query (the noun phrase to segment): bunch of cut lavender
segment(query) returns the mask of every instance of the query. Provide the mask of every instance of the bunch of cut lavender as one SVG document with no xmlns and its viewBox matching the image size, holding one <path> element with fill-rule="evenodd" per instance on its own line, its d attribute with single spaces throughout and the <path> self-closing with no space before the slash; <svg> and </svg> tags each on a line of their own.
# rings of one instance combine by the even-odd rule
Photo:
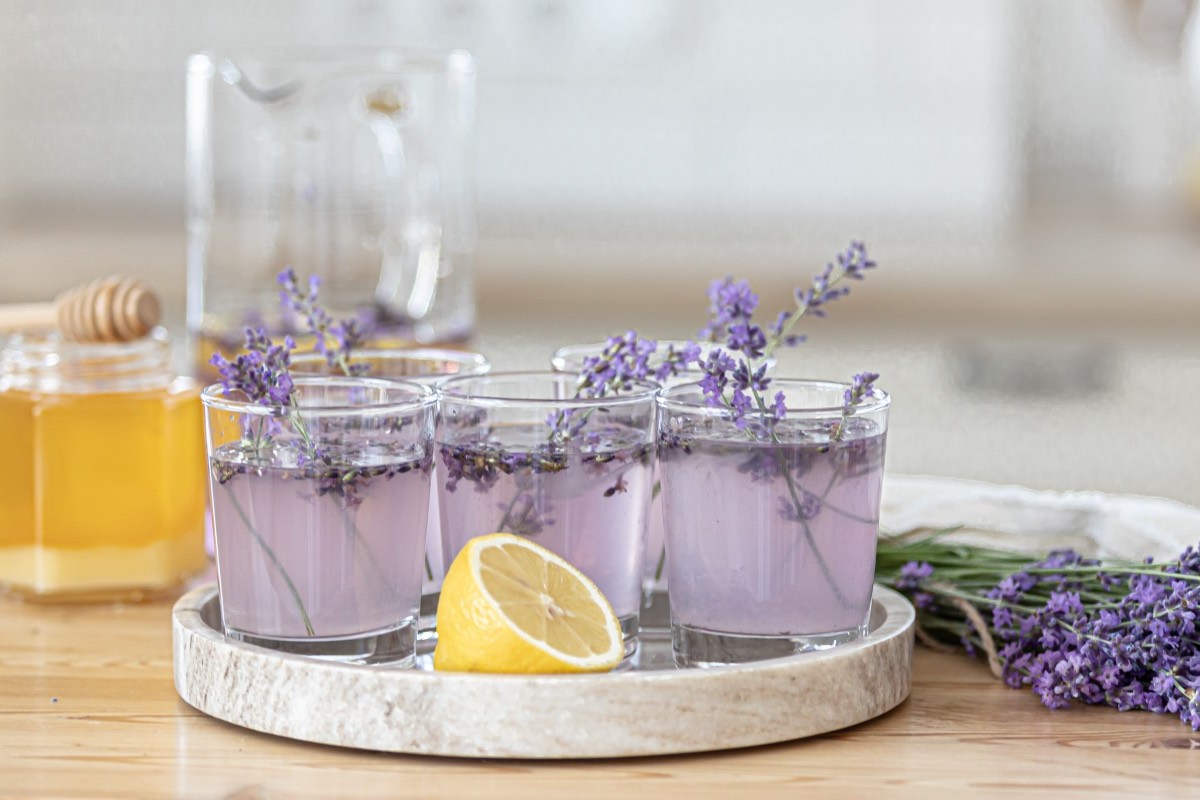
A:
<svg viewBox="0 0 1200 800">
<path fill-rule="evenodd" d="M 895 537 L 880 539 L 875 578 L 909 595 L 918 609 L 918 636 L 928 644 L 985 653 L 995 675 L 1011 687 L 1030 686 L 1048 708 L 1063 708 L 1072 701 L 1177 715 L 1196 730 L 1200 730 L 1200 635 L 1197 630 L 1197 614 L 1200 610 L 1200 551 L 1191 546 L 1170 562 L 1101 562 L 1068 550 L 1054 551 L 1039 561 L 1021 554 L 949 542 L 941 532 L 918 538 Z"/>
</svg>

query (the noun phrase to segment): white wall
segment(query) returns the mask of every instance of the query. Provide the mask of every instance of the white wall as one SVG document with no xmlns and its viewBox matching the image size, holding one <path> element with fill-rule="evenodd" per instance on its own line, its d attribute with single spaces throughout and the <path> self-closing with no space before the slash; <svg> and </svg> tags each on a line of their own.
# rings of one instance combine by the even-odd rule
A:
<svg viewBox="0 0 1200 800">
<path fill-rule="evenodd" d="M 797 2 L 786 0 L 610 0 L 288 1 L 0 0 L 0 299 L 32 296 L 71 279 L 81 260 L 129 260 L 172 292 L 182 290 L 183 145 L 183 65 L 188 52 L 313 43 L 468 48 L 479 61 L 478 168 L 482 262 L 513 276 L 533 278 L 594 265 L 637 276 L 650 266 L 676 271 L 744 269 L 779 273 L 800 257 L 811 261 L 852 235 L 866 236 L 912 276 L 949 275 L 1004 281 L 1016 264 L 1014 237 L 1029 225 L 1031 189 L 1043 177 L 1088 175 L 1107 186 L 1125 166 L 1151 163 L 1160 184 L 1189 152 L 1184 117 L 1161 91 L 1142 121 L 1121 133 L 1118 98 L 1147 95 L 1134 72 L 1145 59 L 1123 44 L 1125 3 L 1057 2 L 1051 10 L 1028 0 L 880 0 Z M 32 259 L 47 266 L 33 272 L 20 267 Z"/>
</svg>

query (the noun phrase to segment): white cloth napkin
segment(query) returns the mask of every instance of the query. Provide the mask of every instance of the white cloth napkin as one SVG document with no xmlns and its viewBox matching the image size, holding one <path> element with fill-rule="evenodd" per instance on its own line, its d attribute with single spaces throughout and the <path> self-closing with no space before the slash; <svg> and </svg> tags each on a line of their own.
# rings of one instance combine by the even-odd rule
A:
<svg viewBox="0 0 1200 800">
<path fill-rule="evenodd" d="M 957 479 L 923 476 L 888 475 L 884 482 L 880 521 L 882 532 L 902 533 L 922 528 L 964 527 L 955 537 L 973 543 L 1036 554 L 1052 548 L 1073 547 L 1087 556 L 1139 559 L 1150 555 L 1159 560 L 1176 556 L 1187 546 L 1200 544 L 1200 509 L 1162 498 L 1106 494 L 1098 492 L 1054 492 Z"/>
</svg>

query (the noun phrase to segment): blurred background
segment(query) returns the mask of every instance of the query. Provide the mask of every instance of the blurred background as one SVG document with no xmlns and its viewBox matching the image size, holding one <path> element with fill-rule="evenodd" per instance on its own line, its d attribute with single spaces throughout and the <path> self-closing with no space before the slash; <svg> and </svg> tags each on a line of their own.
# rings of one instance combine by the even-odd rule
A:
<svg viewBox="0 0 1200 800">
<path fill-rule="evenodd" d="M 76 281 L 119 270 L 149 280 L 164 293 L 174 324 L 182 325 L 185 289 L 185 67 L 190 52 L 301 46 L 464 48 L 477 61 L 475 172 L 478 223 L 473 266 L 479 320 L 471 344 L 503 368 L 544 367 L 553 348 L 634 327 L 649 335 L 686 338 L 704 323 L 706 282 L 725 273 L 750 278 L 771 315 L 850 238 L 865 239 L 881 267 L 808 331 L 811 343 L 784 358 L 780 373 L 839 378 L 870 367 L 895 396 L 888 469 L 1054 488 L 1154 494 L 1200 504 L 1200 427 L 1190 406 L 1200 387 L 1200 29 L 1191 1 L 892 0 L 793 3 L 785 0 L 624 0 L 264 1 L 0 0 L 0 303 L 47 299 Z"/>
</svg>

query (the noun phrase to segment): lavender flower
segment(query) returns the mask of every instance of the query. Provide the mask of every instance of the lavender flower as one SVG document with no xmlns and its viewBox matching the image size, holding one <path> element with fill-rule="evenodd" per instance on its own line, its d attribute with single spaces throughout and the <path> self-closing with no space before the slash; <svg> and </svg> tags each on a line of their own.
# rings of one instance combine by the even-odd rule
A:
<svg viewBox="0 0 1200 800">
<path fill-rule="evenodd" d="M 610 337 L 600 355 L 586 358 L 579 378 L 576 396 L 597 398 L 628 389 L 636 381 L 644 381 L 652 374 L 656 380 L 661 381 L 677 374 L 699 360 L 700 347 L 694 343 L 689 343 L 678 352 L 672 344 L 652 372 L 651 365 L 652 358 L 657 352 L 657 341 L 642 338 L 634 331 L 630 330 L 623 335 Z"/>
<path fill-rule="evenodd" d="M 930 577 L 933 572 L 933 566 L 926 562 L 910 561 L 900 568 L 896 582 L 897 588 L 906 589 L 916 588 L 924 580 Z"/>
<path fill-rule="evenodd" d="M 778 393 L 770 406 L 763 397 L 770 382 L 763 361 L 781 346 L 792 347 L 805 340 L 791 330 L 804 315 L 824 316 L 827 304 L 847 294 L 849 289 L 838 284 L 845 279 L 862 280 L 866 270 L 876 267 L 861 242 L 853 242 L 805 286 L 794 291 L 796 308 L 781 313 L 765 330 L 752 320 L 759 301 L 746 282 L 727 278 L 713 282 L 709 288 L 710 319 L 699 335 L 711 341 L 721 340 L 723 348 L 714 348 L 700 365 L 703 372 L 701 387 L 710 406 L 726 408 L 737 429 L 770 433 L 773 422 L 785 418 L 787 410 L 785 398 Z M 844 420 L 864 398 L 873 396 L 873 383 L 879 376 L 874 373 L 859 373 L 847 393 L 842 423 L 832 430 L 840 439 L 845 431 Z M 752 426 L 746 415 L 756 411 L 761 419 Z"/>
<path fill-rule="evenodd" d="M 805 313 L 820 317 L 826 316 L 825 305 L 850 293 L 849 287 L 837 287 L 838 282 L 844 278 L 862 280 L 866 270 L 874 268 L 877 264 L 869 258 L 865 246 L 862 242 L 855 241 L 851 243 L 847 250 L 837 255 L 835 261 L 827 264 L 823 271 L 814 277 L 809 287 L 796 290 L 795 295 L 798 309 L 797 315 Z"/>
<path fill-rule="evenodd" d="M 1177 560 L 1159 565 L 1151 562 L 1102 564 L 1070 550 L 1056 551 L 1035 563 L 1018 554 L 942 542 L 937 535 L 916 541 L 882 540 L 878 554 L 877 579 L 909 594 L 917 602 L 923 635 L 985 651 L 998 677 L 1011 687 L 1029 686 L 1048 708 L 1062 708 L 1073 702 L 1108 705 L 1121 711 L 1137 709 L 1177 715 L 1195 730 L 1200 730 L 1200 640 L 1197 636 L 1197 616 L 1200 612 L 1200 563 L 1197 548 L 1189 547 Z"/>
<path fill-rule="evenodd" d="M 658 344 L 655 340 L 643 339 L 632 329 L 623 335 L 610 337 L 601 353 L 585 359 L 577 383 L 575 397 L 599 398 L 629 390 L 634 382 L 647 380 L 651 375 L 659 382 L 676 375 L 700 360 L 700 346 L 691 341 L 678 350 L 671 344 L 666 353 L 656 359 Z M 550 440 L 560 445 L 579 433 L 586 424 L 588 413 L 577 415 L 569 408 L 552 412 L 546 420 L 551 430 Z M 653 360 L 658 363 L 652 368 Z"/>
<path fill-rule="evenodd" d="M 805 339 L 791 330 L 803 315 L 825 316 L 824 305 L 848 293 L 848 289 L 837 285 L 844 279 L 862 280 L 866 270 L 876 267 L 861 242 L 854 242 L 843 252 L 838 254 L 808 285 L 795 291 L 796 309 L 783 312 L 765 329 L 753 320 L 760 300 L 746 281 L 725 277 L 709 284 L 709 319 L 698 338 L 719 343 L 702 360 L 700 346 L 692 341 L 678 353 L 672 347 L 652 372 L 649 364 L 657 349 L 657 342 L 640 338 L 634 331 L 609 339 L 601 355 L 586 359 L 579 377 L 579 396 L 599 397 L 628 388 L 633 381 L 646 379 L 650 375 L 662 382 L 694 363 L 699 367 L 701 388 L 709 405 L 726 409 L 735 427 L 758 435 L 772 430 L 774 423 L 787 417 L 786 397 L 780 391 L 769 404 L 765 397 L 771 381 L 765 361 L 778 346 L 796 346 Z M 876 373 L 859 373 L 847 395 L 845 418 L 863 398 L 872 396 Z M 555 439 L 564 440 L 573 433 L 568 413 L 557 413 L 548 419 Z M 844 423 L 834 429 L 840 438 L 845 431 Z M 752 425 L 750 414 L 758 418 Z"/>
<path fill-rule="evenodd" d="M 702 339 L 712 341 L 726 337 L 731 326 L 748 323 L 758 304 L 758 296 L 753 293 L 745 280 L 735 282 L 731 276 L 711 282 L 708 294 L 710 302 L 709 308 L 710 320 L 698 336 Z"/>
<path fill-rule="evenodd" d="M 269 406 L 287 406 L 293 403 L 294 384 L 289 372 L 290 354 L 295 344 L 291 337 L 286 337 L 282 345 L 273 343 L 264 330 L 247 328 L 245 332 L 244 352 L 231 361 L 218 352 L 211 357 L 210 362 L 217 370 L 220 376 L 220 382 L 227 392 L 241 392 L 248 402 Z"/>
<path fill-rule="evenodd" d="M 849 418 L 855 413 L 855 409 L 867 399 L 876 396 L 874 384 L 879 377 L 879 373 L 863 372 L 853 376 L 851 385 L 844 391 L 841 418 L 838 422 L 833 433 L 833 438 L 839 441 L 844 439 Z"/>
<path fill-rule="evenodd" d="M 306 289 L 301 286 L 293 268 L 287 268 L 278 275 L 277 280 L 281 287 L 280 298 L 282 306 L 303 318 L 308 330 L 315 338 L 314 349 L 325 357 L 329 365 L 340 368 L 346 375 L 364 374 L 370 367 L 365 364 L 350 364 L 353 349 L 361 346 L 368 334 L 363 323 L 355 319 L 333 320 L 329 314 L 319 303 L 320 278 L 316 275 L 310 276 Z"/>
</svg>

